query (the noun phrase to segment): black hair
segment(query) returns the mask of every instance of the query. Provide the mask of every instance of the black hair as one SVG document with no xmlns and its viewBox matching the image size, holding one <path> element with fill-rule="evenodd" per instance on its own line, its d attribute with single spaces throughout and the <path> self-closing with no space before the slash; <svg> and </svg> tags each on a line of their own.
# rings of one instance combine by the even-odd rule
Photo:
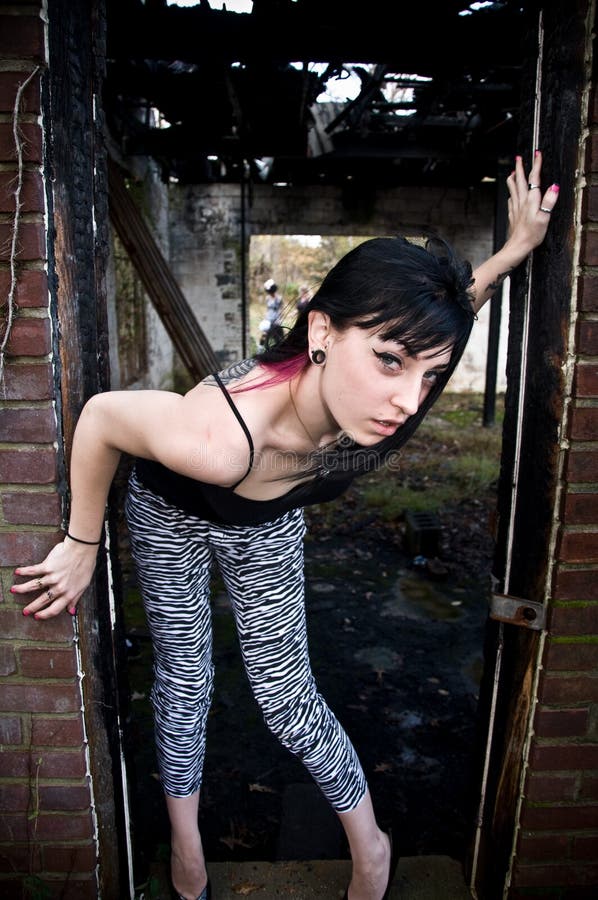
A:
<svg viewBox="0 0 598 900">
<path fill-rule="evenodd" d="M 326 313 L 335 329 L 341 331 L 354 326 L 365 329 L 377 329 L 382 339 L 399 341 L 411 356 L 434 349 L 451 351 L 449 366 L 438 378 L 417 412 L 391 436 L 370 447 L 361 447 L 344 436 L 332 446 L 310 456 L 306 468 L 316 474 L 344 475 L 349 472 L 359 474 L 378 467 L 410 438 L 444 388 L 462 355 L 470 335 L 474 319 L 472 265 L 459 257 L 446 241 L 436 237 L 428 239 L 424 247 L 401 237 L 368 239 L 346 254 L 328 273 L 306 309 L 300 312 L 293 326 L 277 344 L 268 346 L 258 357 L 258 362 L 286 380 L 308 363 L 308 312 L 315 311 Z"/>
</svg>

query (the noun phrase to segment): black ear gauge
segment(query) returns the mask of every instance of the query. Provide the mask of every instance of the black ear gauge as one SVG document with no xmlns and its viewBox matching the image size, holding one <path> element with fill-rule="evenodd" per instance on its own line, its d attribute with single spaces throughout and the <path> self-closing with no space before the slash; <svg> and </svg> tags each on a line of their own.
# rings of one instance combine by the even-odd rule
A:
<svg viewBox="0 0 598 900">
<path fill-rule="evenodd" d="M 325 350 L 321 348 L 316 348 L 311 353 L 311 357 L 313 364 L 320 365 L 324 363 L 326 359 L 326 354 Z"/>
</svg>

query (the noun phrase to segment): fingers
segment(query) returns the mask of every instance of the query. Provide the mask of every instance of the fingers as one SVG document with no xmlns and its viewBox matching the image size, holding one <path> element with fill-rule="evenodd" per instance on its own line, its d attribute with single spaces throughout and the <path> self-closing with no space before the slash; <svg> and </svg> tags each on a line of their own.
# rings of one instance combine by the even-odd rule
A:
<svg viewBox="0 0 598 900">
<path fill-rule="evenodd" d="M 13 585 L 10 592 L 14 595 L 24 595 L 35 592 L 39 595 L 29 602 L 22 610 L 24 616 L 32 615 L 35 619 L 43 619 L 52 617 L 66 609 L 73 615 L 76 613 L 76 605 L 79 598 L 73 599 L 55 583 L 51 583 L 49 576 L 37 577 L 27 582 Z M 22 574 L 24 570 L 20 569 L 16 574 Z"/>
<path fill-rule="evenodd" d="M 541 202 L 539 205 L 538 211 L 546 215 L 550 215 L 557 203 L 560 189 L 558 184 L 553 184 L 545 193 L 542 198 Z"/>
</svg>

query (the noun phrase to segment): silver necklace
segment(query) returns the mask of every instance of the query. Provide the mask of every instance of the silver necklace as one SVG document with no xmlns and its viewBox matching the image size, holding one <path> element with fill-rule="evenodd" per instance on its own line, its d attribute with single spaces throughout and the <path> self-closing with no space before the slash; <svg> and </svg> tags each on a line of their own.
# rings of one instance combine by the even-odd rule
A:
<svg viewBox="0 0 598 900">
<path fill-rule="evenodd" d="M 302 428 L 309 440 L 314 450 L 318 450 L 318 446 L 301 418 L 299 414 L 293 397 L 290 379 L 288 383 L 289 387 L 289 395 L 292 406 L 296 417 Z"/>
</svg>

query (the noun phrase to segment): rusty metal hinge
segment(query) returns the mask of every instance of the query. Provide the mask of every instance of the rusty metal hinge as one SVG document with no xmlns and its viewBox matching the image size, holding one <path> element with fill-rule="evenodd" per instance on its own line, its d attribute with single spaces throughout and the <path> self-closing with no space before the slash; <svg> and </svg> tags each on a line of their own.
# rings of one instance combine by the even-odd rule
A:
<svg viewBox="0 0 598 900">
<path fill-rule="evenodd" d="M 505 622 L 533 630 L 544 630 L 546 626 L 546 607 L 540 603 L 502 594 L 492 593 L 490 603 L 490 617 L 495 620 Z"/>
</svg>

